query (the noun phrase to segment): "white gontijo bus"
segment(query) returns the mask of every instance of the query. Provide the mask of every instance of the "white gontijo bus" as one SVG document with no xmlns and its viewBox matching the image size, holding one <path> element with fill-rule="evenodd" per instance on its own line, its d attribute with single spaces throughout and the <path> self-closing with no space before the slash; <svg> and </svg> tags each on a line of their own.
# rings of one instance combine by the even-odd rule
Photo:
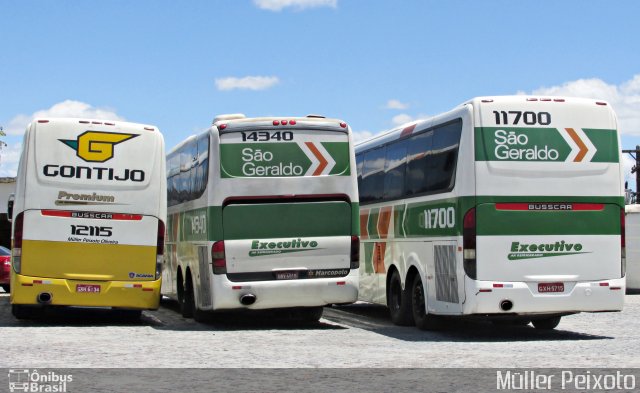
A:
<svg viewBox="0 0 640 393">
<path fill-rule="evenodd" d="M 355 146 L 361 209 L 360 300 L 388 305 L 393 322 L 400 324 L 414 324 L 423 329 L 442 327 L 443 315 L 481 315 L 506 323 L 533 323 L 536 328 L 555 328 L 561 316 L 584 311 L 618 311 L 622 309 L 625 290 L 624 239 L 624 205 L 618 134 L 614 112 L 606 102 L 586 99 L 515 96 L 476 98 L 449 112 L 390 131 Z"/>
<path fill-rule="evenodd" d="M 56 306 L 112 307 L 131 317 L 138 317 L 142 309 L 158 309 L 160 295 L 160 270 L 163 254 L 166 213 L 166 188 L 164 146 L 163 137 L 156 127 L 116 121 L 73 119 L 36 119 L 26 129 L 18 171 L 13 209 L 12 244 L 11 300 L 14 315 L 18 318 L 28 317 L 36 307 Z"/>
<path fill-rule="evenodd" d="M 358 282 L 358 198 L 350 127 L 339 120 L 318 117 L 288 118 L 246 118 L 240 114 L 216 117 L 211 128 L 204 133 L 187 139 L 167 155 L 168 219 L 166 262 L 163 269 L 163 294 L 179 301 L 182 315 L 200 320 L 209 311 L 239 309 L 272 309 L 291 308 L 296 315 L 311 320 L 320 319 L 323 305 L 356 301 Z"/>
</svg>

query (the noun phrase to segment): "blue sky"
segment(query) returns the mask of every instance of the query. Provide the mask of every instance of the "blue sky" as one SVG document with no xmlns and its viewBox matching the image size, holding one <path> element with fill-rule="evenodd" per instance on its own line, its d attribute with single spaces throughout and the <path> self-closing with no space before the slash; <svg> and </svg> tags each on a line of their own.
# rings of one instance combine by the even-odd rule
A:
<svg viewBox="0 0 640 393">
<path fill-rule="evenodd" d="M 15 174 L 21 134 L 29 120 L 36 115 L 59 116 L 107 117 L 157 125 L 164 133 L 168 150 L 187 136 L 207 128 L 215 114 L 240 112 L 250 116 L 322 114 L 346 120 L 361 139 L 406 121 L 443 112 L 474 96 L 522 93 L 572 95 L 607 99 L 618 113 L 624 149 L 640 144 L 640 49 L 635 43 L 640 35 L 640 1 L 522 1 L 333 0 L 123 1 L 0 1 L 0 124 L 5 127 L 7 145 L 1 153 L 0 176 Z"/>
</svg>

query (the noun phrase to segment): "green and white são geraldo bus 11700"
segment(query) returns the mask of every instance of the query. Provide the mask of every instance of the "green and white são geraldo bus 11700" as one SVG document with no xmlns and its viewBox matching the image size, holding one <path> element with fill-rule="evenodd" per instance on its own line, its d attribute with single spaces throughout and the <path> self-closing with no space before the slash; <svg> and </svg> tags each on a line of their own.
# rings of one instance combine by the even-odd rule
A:
<svg viewBox="0 0 640 393">
<path fill-rule="evenodd" d="M 551 329 L 556 327 L 562 316 L 580 312 L 618 311 L 622 309 L 625 290 L 624 204 L 619 139 L 614 111 L 606 102 L 574 98 L 540 98 L 525 96 L 475 98 L 446 113 L 389 131 L 355 146 L 360 201 L 361 253 L 359 299 L 388 305 L 393 323 L 431 329 L 443 327 L 444 316 L 471 315 L 487 316 L 497 323 L 524 324 L 531 322 L 536 328 Z"/>
<path fill-rule="evenodd" d="M 343 121 L 315 116 L 288 118 L 246 118 L 242 115 L 224 115 L 216 118 L 211 128 L 202 134 L 188 138 L 172 150 L 167 157 L 168 212 L 165 263 L 163 270 L 163 294 L 179 301 L 183 315 L 200 319 L 206 316 L 206 311 L 241 309 L 287 309 L 297 317 L 312 320 L 320 319 L 324 305 L 350 303 L 357 300 L 359 251 L 358 224 L 359 207 L 354 166 L 353 144 L 350 128 Z"/>
</svg>

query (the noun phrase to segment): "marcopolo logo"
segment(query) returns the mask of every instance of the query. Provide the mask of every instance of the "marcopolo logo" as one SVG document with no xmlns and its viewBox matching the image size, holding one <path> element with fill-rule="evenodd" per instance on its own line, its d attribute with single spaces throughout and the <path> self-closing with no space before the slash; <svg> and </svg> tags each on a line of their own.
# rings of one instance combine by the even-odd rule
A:
<svg viewBox="0 0 640 393">
<path fill-rule="evenodd" d="M 289 241 L 267 241 L 253 240 L 251 246 L 251 250 L 248 256 L 252 257 L 297 252 L 310 251 L 318 248 L 318 242 L 314 240 L 303 240 L 299 238 L 297 239 L 293 239 Z"/>
<path fill-rule="evenodd" d="M 589 253 L 589 251 L 583 251 L 583 245 L 580 243 L 569 243 L 563 240 L 552 243 L 528 243 L 512 242 L 510 252 L 508 255 L 508 260 L 515 260 L 539 258 L 571 255 Z"/>
<path fill-rule="evenodd" d="M 78 136 L 76 140 L 68 140 L 60 139 L 58 140 L 76 151 L 77 156 L 87 162 L 105 162 L 114 157 L 114 146 L 118 144 L 138 136 L 139 135 L 133 134 L 91 131 L 88 131 Z"/>
</svg>

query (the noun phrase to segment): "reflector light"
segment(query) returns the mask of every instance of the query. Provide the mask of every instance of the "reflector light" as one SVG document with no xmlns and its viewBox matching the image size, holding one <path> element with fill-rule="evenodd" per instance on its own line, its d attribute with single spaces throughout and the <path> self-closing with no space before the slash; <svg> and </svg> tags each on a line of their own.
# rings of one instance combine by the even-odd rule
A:
<svg viewBox="0 0 640 393">
<path fill-rule="evenodd" d="M 33 286 L 33 284 L 31 283 L 22 283 L 22 286 Z"/>
<path fill-rule="evenodd" d="M 540 101 L 547 102 L 551 101 L 551 99 L 549 98 L 541 98 Z"/>
<path fill-rule="evenodd" d="M 238 290 L 242 289 L 242 286 L 232 286 L 232 290 Z"/>
<path fill-rule="evenodd" d="M 610 290 L 621 290 L 621 287 L 610 287 Z"/>
<path fill-rule="evenodd" d="M 92 121 L 91 124 L 102 124 L 102 122 Z"/>
<path fill-rule="evenodd" d="M 536 98 L 527 98 L 527 101 L 538 101 L 538 99 Z"/>
<path fill-rule="evenodd" d="M 297 121 L 296 123 L 296 120 L 290 120 L 289 123 L 291 125 L 296 125 Z"/>
<path fill-rule="evenodd" d="M 493 286 L 495 288 L 502 288 L 505 286 L 502 284 L 494 283 Z"/>
<path fill-rule="evenodd" d="M 86 124 L 90 124 L 90 122 L 89 121 L 85 121 L 81 120 L 80 122 L 79 120 L 79 123 Z"/>
<path fill-rule="evenodd" d="M 557 102 L 565 102 L 565 100 L 563 99 L 555 99 L 552 101 Z"/>
<path fill-rule="evenodd" d="M 596 102 L 597 105 L 605 106 L 608 104 L 605 102 Z"/>
<path fill-rule="evenodd" d="M 494 101 L 491 99 L 484 99 L 480 101 L 484 103 L 490 103 Z"/>
<path fill-rule="evenodd" d="M 136 288 L 142 288 L 142 284 L 134 284 L 133 287 Z"/>
<path fill-rule="evenodd" d="M 340 125 L 340 127 L 345 128 L 347 127 L 347 124 L 345 122 L 341 122 Z"/>
<path fill-rule="evenodd" d="M 219 130 L 223 130 L 227 128 L 227 124 L 220 124 L 218 127 Z"/>
<path fill-rule="evenodd" d="M 609 283 L 605 282 L 601 282 L 600 284 L 599 282 L 599 286 L 605 286 L 603 287 L 609 286 Z"/>
<path fill-rule="evenodd" d="M 48 120 L 38 120 L 38 123 L 47 123 L 50 121 Z"/>
<path fill-rule="evenodd" d="M 288 123 L 288 121 L 286 120 L 282 120 L 281 123 L 283 125 L 287 125 Z"/>
<path fill-rule="evenodd" d="M 114 126 L 115 124 L 116 123 L 105 122 L 104 125 Z"/>
<path fill-rule="evenodd" d="M 33 283 L 36 284 L 42 284 L 42 280 L 33 280 Z"/>
<path fill-rule="evenodd" d="M 154 128 L 152 127 L 144 127 L 144 130 L 150 131 L 154 131 Z"/>
<path fill-rule="evenodd" d="M 492 289 L 480 289 L 479 292 L 492 292 Z"/>
<path fill-rule="evenodd" d="M 341 286 L 345 285 L 347 283 L 344 281 L 340 281 L 336 283 L 336 285 Z"/>
<path fill-rule="evenodd" d="M 275 126 L 278 126 L 280 124 L 279 120 L 273 120 L 272 124 Z"/>
<path fill-rule="evenodd" d="M 153 291 L 153 288 L 142 288 L 143 291 Z"/>
</svg>

